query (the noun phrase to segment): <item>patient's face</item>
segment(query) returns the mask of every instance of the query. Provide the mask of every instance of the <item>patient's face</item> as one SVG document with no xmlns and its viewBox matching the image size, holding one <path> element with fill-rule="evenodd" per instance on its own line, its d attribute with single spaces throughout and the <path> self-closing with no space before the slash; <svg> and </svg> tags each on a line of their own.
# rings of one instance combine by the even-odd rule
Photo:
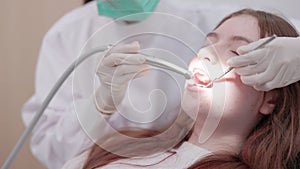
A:
<svg viewBox="0 0 300 169">
<path fill-rule="evenodd" d="M 207 88 L 193 86 L 187 82 L 182 104 L 183 110 L 195 118 L 195 114 L 201 119 L 205 119 L 209 113 L 213 120 L 209 123 L 214 123 L 220 119 L 220 126 L 225 125 L 234 127 L 241 126 L 245 124 L 255 124 L 259 116 L 259 110 L 262 103 L 264 94 L 249 86 L 244 85 L 241 81 L 239 75 L 235 73 L 234 69 L 226 75 L 222 79 L 217 81 L 211 86 Z M 195 81 L 201 85 L 205 85 L 209 82 L 207 74 L 215 76 L 222 73 L 227 68 L 226 61 L 232 57 L 243 57 L 241 56 L 237 56 L 236 52 L 237 48 L 259 39 L 260 35 L 260 30 L 256 18 L 248 15 L 241 15 L 229 19 L 215 30 L 208 34 L 204 47 L 199 51 L 198 56 L 193 59 L 190 64 L 189 69 L 195 73 Z"/>
</svg>

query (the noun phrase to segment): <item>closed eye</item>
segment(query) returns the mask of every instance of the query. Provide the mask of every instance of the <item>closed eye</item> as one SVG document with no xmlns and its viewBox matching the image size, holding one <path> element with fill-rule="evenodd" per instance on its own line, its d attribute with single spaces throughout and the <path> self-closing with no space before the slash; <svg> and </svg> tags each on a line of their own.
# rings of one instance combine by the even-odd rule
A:
<svg viewBox="0 0 300 169">
<path fill-rule="evenodd" d="M 230 52 L 237 56 L 239 56 L 239 55 L 236 51 L 232 50 L 230 50 Z"/>
</svg>

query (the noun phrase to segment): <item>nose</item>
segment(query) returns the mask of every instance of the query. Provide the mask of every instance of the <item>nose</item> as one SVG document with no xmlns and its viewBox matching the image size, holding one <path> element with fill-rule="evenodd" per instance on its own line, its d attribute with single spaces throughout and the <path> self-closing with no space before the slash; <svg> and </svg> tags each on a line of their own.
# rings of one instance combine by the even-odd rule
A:
<svg viewBox="0 0 300 169">
<path fill-rule="evenodd" d="M 215 64 L 217 63 L 217 59 L 216 52 L 213 47 L 207 47 L 200 49 L 197 55 L 199 59 L 207 61 L 211 63 L 211 64 Z"/>
</svg>

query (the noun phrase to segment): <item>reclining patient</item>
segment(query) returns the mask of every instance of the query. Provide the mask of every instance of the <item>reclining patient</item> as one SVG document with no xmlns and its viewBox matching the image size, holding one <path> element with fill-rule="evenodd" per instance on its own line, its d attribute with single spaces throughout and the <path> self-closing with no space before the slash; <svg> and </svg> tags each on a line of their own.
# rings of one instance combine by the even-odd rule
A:
<svg viewBox="0 0 300 169">
<path fill-rule="evenodd" d="M 206 88 L 195 86 L 187 80 L 181 104 L 181 111 L 172 125 L 163 131 L 156 131 L 133 128 L 127 128 L 111 134 L 100 140 L 89 150 L 67 163 L 64 167 L 65 169 L 82 168 L 86 169 L 99 168 L 137 168 L 182 169 L 186 168 L 217 169 L 299 169 L 300 135 L 300 85 L 299 81 L 288 86 L 272 90 L 267 92 L 257 91 L 253 88 L 242 83 L 239 76 L 233 70 L 212 85 Z M 280 17 L 266 12 L 249 9 L 243 9 L 232 14 L 223 19 L 212 32 L 208 34 L 204 45 L 198 54 L 190 63 L 189 70 L 195 74 L 194 82 L 204 85 L 208 83 L 210 73 L 206 67 L 217 70 L 220 66 L 227 69 L 226 61 L 232 57 L 238 57 L 237 48 L 244 45 L 275 34 L 279 36 L 295 37 L 299 36 L 296 30 L 286 21 Z M 103 66 L 112 66 L 111 73 L 122 66 L 139 68 L 131 74 L 141 71 L 146 76 L 145 69 L 148 69 L 143 56 L 136 54 L 139 49 L 138 43 L 126 44 L 123 51 L 112 51 L 103 61 Z M 116 60 L 124 59 L 128 57 L 134 58 L 117 64 Z M 96 96 L 96 103 L 100 112 L 102 105 Z M 101 65 L 98 71 L 102 70 Z"/>
</svg>

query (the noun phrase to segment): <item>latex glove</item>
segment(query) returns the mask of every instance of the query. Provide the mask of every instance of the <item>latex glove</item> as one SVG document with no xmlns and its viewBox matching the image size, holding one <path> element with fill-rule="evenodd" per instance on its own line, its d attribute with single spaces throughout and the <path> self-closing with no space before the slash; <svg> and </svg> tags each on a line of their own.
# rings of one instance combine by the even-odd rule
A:
<svg viewBox="0 0 300 169">
<path fill-rule="evenodd" d="M 263 48 L 252 51 L 252 50 L 267 39 L 265 38 L 249 44 L 245 46 L 240 47 L 237 51 L 241 56 L 231 58 L 227 62 L 228 65 L 235 68 L 235 72 L 241 76 L 241 80 L 244 84 L 252 86 L 257 90 L 264 91 L 268 91 L 272 89 L 277 88 L 283 87 L 300 80 L 300 38 L 284 37 L 278 37 Z"/>
<path fill-rule="evenodd" d="M 116 107 L 120 104 L 123 99 L 127 89 L 128 83 L 131 80 L 143 76 L 150 66 L 144 64 L 146 60 L 143 55 L 136 53 L 139 51 L 140 47 L 138 42 L 132 42 L 134 43 L 114 47 L 110 52 L 110 53 L 101 59 L 97 70 L 97 74 L 100 80 L 100 86 L 97 90 L 95 94 L 95 100 L 97 109 L 102 113 L 107 114 L 111 114 L 116 111 Z"/>
</svg>

